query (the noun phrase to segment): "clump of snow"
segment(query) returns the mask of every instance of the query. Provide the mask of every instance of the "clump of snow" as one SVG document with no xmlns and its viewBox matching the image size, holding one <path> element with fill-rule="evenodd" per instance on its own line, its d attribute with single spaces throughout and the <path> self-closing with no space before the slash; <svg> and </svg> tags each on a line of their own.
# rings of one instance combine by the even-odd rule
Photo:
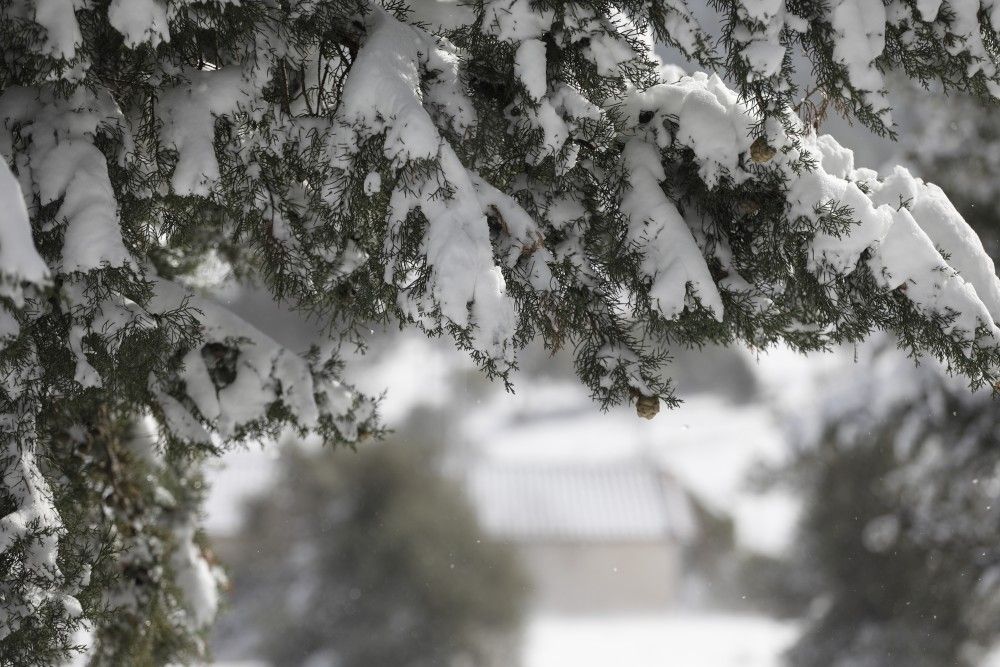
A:
<svg viewBox="0 0 1000 667">
<path fill-rule="evenodd" d="M 887 104 L 878 94 L 884 89 L 884 80 L 882 75 L 874 65 L 874 61 L 881 56 L 885 48 L 886 12 L 885 5 L 879 0 L 840 0 L 833 9 L 831 16 L 832 27 L 838 33 L 834 43 L 834 58 L 846 67 L 851 84 L 859 90 L 867 91 L 871 94 L 869 100 L 877 104 L 876 111 L 888 111 Z"/>
<path fill-rule="evenodd" d="M 483 31 L 493 33 L 501 40 L 513 42 L 521 42 L 540 37 L 551 28 L 554 12 L 549 9 L 535 9 L 528 0 L 492 0 L 484 5 Z"/>
<path fill-rule="evenodd" d="M 723 315 L 723 306 L 717 287 L 710 274 L 706 263 L 689 229 L 674 204 L 665 195 L 659 183 L 666 179 L 656 146 L 634 138 L 626 145 L 623 156 L 628 172 L 629 192 L 623 197 L 622 210 L 630 219 L 629 238 L 645 250 L 642 268 L 653 280 L 651 296 L 666 319 L 674 319 L 685 307 L 688 284 L 706 308 L 721 322 Z"/>
<path fill-rule="evenodd" d="M 45 29 L 45 35 L 41 45 L 41 52 L 47 55 L 68 60 L 75 57 L 77 46 L 82 43 L 82 35 L 76 18 L 75 11 L 86 7 L 88 0 L 35 0 L 34 5 L 34 20 Z"/>
<path fill-rule="evenodd" d="M 20 188 L 4 159 L 0 156 L 0 232 L 0 272 L 2 276 L 0 283 L 0 295 L 10 298 L 17 307 L 23 304 L 23 282 L 38 285 L 48 284 L 50 278 L 49 269 L 35 248 L 31 235 L 31 229 L 28 214 Z M 10 331 L 12 326 L 8 323 L 0 327 L 4 331 Z M 5 309 L 2 317 L 12 319 Z"/>
<path fill-rule="evenodd" d="M 193 71 L 185 73 L 186 80 L 163 93 L 159 101 L 163 123 L 159 133 L 164 144 L 176 148 L 178 157 L 171 180 L 171 186 L 177 194 L 207 196 L 213 184 L 219 177 L 219 167 L 214 145 L 216 116 L 234 112 L 240 104 L 249 100 L 248 84 L 240 67 L 232 66 L 213 71 Z"/>
<path fill-rule="evenodd" d="M 1000 331 L 996 324 L 1000 317 L 1000 280 L 996 277 L 992 263 L 975 234 L 937 188 L 912 177 L 905 169 L 897 168 L 882 183 L 867 169 L 846 173 L 852 163 L 844 149 L 827 136 L 822 142 L 813 139 L 805 146 L 821 155 L 821 166 L 792 180 L 789 199 L 792 204 L 791 214 L 816 220 L 824 206 L 837 205 L 849 207 L 858 224 L 850 226 L 845 234 L 817 233 L 812 246 L 812 269 L 821 273 L 828 268 L 840 274 L 851 273 L 865 250 L 873 250 L 867 264 L 886 290 L 904 288 L 907 298 L 925 314 L 950 318 L 947 331 L 960 332 L 970 345 L 979 327 L 985 327 L 994 340 L 1000 340 Z M 843 176 L 825 172 L 825 164 L 834 165 Z M 867 195 L 855 181 L 847 179 L 855 179 L 870 191 Z"/>
<path fill-rule="evenodd" d="M 303 429 L 317 429 L 322 417 L 330 417 L 346 440 L 356 440 L 358 425 L 369 417 L 371 406 L 361 402 L 356 394 L 335 380 L 327 378 L 319 382 L 308 362 L 298 355 L 291 352 L 229 311 L 205 298 L 194 298 L 174 283 L 161 279 L 156 284 L 156 296 L 150 306 L 151 312 L 167 312 L 185 303 L 198 310 L 203 346 L 186 355 L 182 378 L 185 383 L 185 393 L 192 402 L 201 418 L 222 438 L 229 439 L 260 420 L 272 404 L 280 402 L 289 410 L 296 424 Z M 208 437 L 199 420 L 177 400 L 167 398 L 162 389 L 154 384 L 153 389 L 163 401 L 170 429 L 180 438 L 206 442 Z M 231 382 L 221 387 L 213 380 L 205 361 L 205 349 L 234 351 Z"/>
<path fill-rule="evenodd" d="M 162 42 L 168 42 L 170 38 L 166 4 L 158 0 L 112 0 L 108 9 L 108 18 L 111 25 L 124 37 L 126 44 L 133 46 L 148 42 L 153 48 Z"/>
<path fill-rule="evenodd" d="M 515 72 L 523 84 L 530 97 L 535 101 L 542 100 L 546 90 L 546 56 L 544 43 L 536 39 L 530 39 L 521 43 L 515 55 Z"/>
<path fill-rule="evenodd" d="M 75 325 L 70 328 L 69 339 L 70 347 L 76 358 L 76 362 L 75 381 L 84 387 L 100 387 L 102 382 L 98 373 L 91 365 L 87 359 L 83 347 L 83 338 L 86 332 L 82 326 Z"/>
<path fill-rule="evenodd" d="M 892 206 L 905 205 L 911 216 L 934 245 L 947 255 L 949 264 L 972 286 L 991 314 L 1000 314 L 1000 282 L 997 278 L 995 266 L 977 234 L 958 212 L 942 190 L 937 186 L 913 177 L 905 168 L 897 166 L 882 182 L 873 184 L 872 199 L 874 203 Z"/>
<path fill-rule="evenodd" d="M 366 195 L 372 196 L 378 193 L 381 189 L 381 176 L 376 172 L 370 172 L 366 177 L 363 186 Z"/>
<path fill-rule="evenodd" d="M 187 618 L 192 629 L 199 630 L 208 626 L 215 617 L 219 604 L 219 596 L 217 576 L 194 540 L 195 528 L 192 523 L 185 523 L 174 531 L 177 541 L 177 545 L 171 557 L 171 564 L 175 572 L 176 582 L 182 594 L 185 606 L 189 613 Z"/>
<path fill-rule="evenodd" d="M 66 223 L 61 268 L 65 272 L 85 272 L 106 266 L 124 266 L 132 261 L 122 239 L 117 202 L 109 177 L 106 158 L 92 142 L 101 124 L 117 122 L 119 115 L 109 97 L 96 95 L 80 87 L 67 100 L 48 90 L 38 93 L 22 88 L 10 87 L 0 97 L 0 116 L 20 125 L 20 134 L 30 139 L 26 164 L 19 165 L 22 190 L 37 193 L 40 206 L 61 202 L 56 215 L 57 221 Z M 9 137 L 0 138 L 0 150 L 6 147 Z"/>
<path fill-rule="evenodd" d="M 0 597 L 5 603 L 0 609 L 0 642 L 20 626 L 21 620 L 37 614 L 42 606 L 52 601 L 59 602 L 69 616 L 80 615 L 80 603 L 61 589 L 61 573 L 57 563 L 59 538 L 65 529 L 55 506 L 52 492 L 42 473 L 31 441 L 14 433 L 24 433 L 31 420 L 29 415 L 0 415 L 0 427 L 3 431 L 4 443 L 0 448 L 0 477 L 14 509 L 0 518 L 0 557 L 16 546 L 20 548 L 15 568 L 0 584 Z M 47 586 L 37 582 L 51 582 Z"/>
<path fill-rule="evenodd" d="M 633 94 L 626 101 L 626 109 L 637 118 L 642 111 L 653 111 L 653 118 L 645 124 L 654 135 L 658 146 L 665 147 L 676 141 L 692 149 L 699 164 L 699 174 L 711 188 L 723 177 L 729 177 L 739 182 L 749 178 L 749 173 L 740 168 L 740 157 L 748 151 L 752 142 L 750 131 L 753 122 L 746 106 L 739 102 L 737 94 L 726 86 L 718 76 L 697 73 L 691 76 L 685 76 L 672 83 L 663 83 Z M 662 119 L 676 117 L 678 125 L 676 136 L 663 129 Z"/>
<path fill-rule="evenodd" d="M 431 304 L 417 304 L 421 309 L 430 310 L 436 304 L 447 319 L 460 326 L 473 325 L 478 348 L 500 358 L 506 356 L 506 344 L 514 330 L 514 312 L 501 271 L 494 263 L 484 205 L 477 197 L 472 176 L 449 145 L 443 141 L 423 104 L 420 84 L 421 50 L 430 43 L 416 31 L 378 10 L 369 17 L 371 28 L 344 85 L 342 117 L 354 131 L 371 135 L 385 129 L 384 154 L 398 164 L 421 159 L 437 159 L 442 179 L 455 189 L 451 197 L 438 196 L 440 183 L 435 177 L 395 189 L 390 198 L 390 228 L 399 229 L 412 211 L 419 209 L 428 221 L 424 247 L 427 265 L 432 269 Z M 385 275 L 392 282 L 395 267 L 389 266 Z"/>
</svg>

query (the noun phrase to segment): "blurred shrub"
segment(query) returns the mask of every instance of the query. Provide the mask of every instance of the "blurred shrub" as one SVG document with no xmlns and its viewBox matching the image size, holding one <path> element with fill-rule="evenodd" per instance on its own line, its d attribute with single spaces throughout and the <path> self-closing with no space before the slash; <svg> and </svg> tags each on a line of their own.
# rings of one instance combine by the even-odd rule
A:
<svg viewBox="0 0 1000 667">
<path fill-rule="evenodd" d="M 978 666 L 984 653 L 1000 634 L 1000 545 L 996 539 L 999 516 L 995 495 L 999 485 L 995 421 L 983 412 L 983 404 L 971 405 L 965 399 L 942 402 L 937 410 L 927 408 L 935 403 L 915 401 L 879 425 L 848 438 L 834 427 L 820 448 L 802 455 L 798 466 L 806 502 L 790 575 L 809 579 L 815 602 L 807 629 L 789 656 L 794 667 Z"/>
<path fill-rule="evenodd" d="M 249 504 L 245 528 L 228 550 L 233 592 L 232 613 L 223 622 L 225 635 L 257 635 L 257 652 L 278 665 L 307 665 L 311 667 L 471 667 L 516 665 L 520 622 L 527 587 L 511 551 L 484 536 L 459 483 L 440 473 L 440 448 L 429 442 L 393 439 L 353 451 L 324 449 L 313 453 L 291 446 L 283 452 L 282 474 L 274 486 Z"/>
</svg>

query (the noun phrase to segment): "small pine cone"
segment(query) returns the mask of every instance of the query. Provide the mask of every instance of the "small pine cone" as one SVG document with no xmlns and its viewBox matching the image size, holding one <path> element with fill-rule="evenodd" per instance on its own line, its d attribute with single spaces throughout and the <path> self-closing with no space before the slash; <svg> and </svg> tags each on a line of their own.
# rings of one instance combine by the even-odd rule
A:
<svg viewBox="0 0 1000 667">
<path fill-rule="evenodd" d="M 750 148 L 751 159 L 756 163 L 763 163 L 772 159 L 776 154 L 776 149 L 768 144 L 765 136 L 759 136 L 752 144 Z"/>
<path fill-rule="evenodd" d="M 747 199 L 742 201 L 737 205 L 738 213 L 744 216 L 753 216 L 760 211 L 761 205 L 757 200 Z"/>
<path fill-rule="evenodd" d="M 636 411 L 638 416 L 647 419 L 653 419 L 659 411 L 660 406 L 658 397 L 652 396 L 638 395 L 636 398 Z"/>
</svg>

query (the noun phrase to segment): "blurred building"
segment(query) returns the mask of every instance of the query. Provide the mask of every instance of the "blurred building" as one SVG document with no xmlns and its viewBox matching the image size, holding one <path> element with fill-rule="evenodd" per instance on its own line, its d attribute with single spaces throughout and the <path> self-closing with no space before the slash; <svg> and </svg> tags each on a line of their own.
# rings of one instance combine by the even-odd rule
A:
<svg viewBox="0 0 1000 667">
<path fill-rule="evenodd" d="M 467 476 L 469 492 L 486 532 L 515 546 L 533 582 L 533 603 L 538 611 L 568 613 L 646 612 L 666 609 L 675 598 L 680 584 L 684 546 L 694 535 L 694 515 L 683 488 L 653 465 L 642 460 L 597 464 L 506 463 L 482 462 L 473 465 Z"/>
</svg>

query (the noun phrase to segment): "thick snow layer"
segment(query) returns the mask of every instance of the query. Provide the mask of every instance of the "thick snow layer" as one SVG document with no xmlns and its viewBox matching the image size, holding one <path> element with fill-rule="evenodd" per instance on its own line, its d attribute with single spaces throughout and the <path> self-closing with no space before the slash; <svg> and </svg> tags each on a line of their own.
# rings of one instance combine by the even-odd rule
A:
<svg viewBox="0 0 1000 667">
<path fill-rule="evenodd" d="M 445 317 L 459 326 L 474 325 L 477 348 L 496 356 L 504 356 L 504 346 L 514 329 L 514 310 L 499 269 L 493 262 L 489 230 L 482 202 L 477 198 L 473 179 L 451 147 L 443 141 L 423 104 L 420 82 L 421 50 L 429 47 L 425 37 L 380 11 L 370 14 L 370 34 L 353 65 L 345 85 L 340 115 L 356 131 L 372 136 L 385 129 L 384 151 L 386 157 L 401 165 L 411 160 L 438 159 L 442 178 L 455 190 L 450 198 L 439 196 L 440 181 L 433 177 L 407 187 L 399 187 L 392 193 L 390 226 L 398 231 L 412 211 L 419 208 L 429 222 L 423 249 L 432 273 L 431 295 Z M 393 282 L 395 267 L 387 267 L 386 279 Z"/>
<path fill-rule="evenodd" d="M 108 18 L 111 25 L 122 35 L 129 46 L 135 46 L 147 42 L 154 47 L 163 42 L 169 41 L 169 33 L 167 11 L 166 4 L 158 0 L 112 0 L 108 10 Z"/>
<path fill-rule="evenodd" d="M 0 118 L 22 123 L 21 134 L 31 138 L 26 161 L 20 174 L 22 191 L 37 193 L 40 205 L 61 202 L 55 218 L 66 225 L 60 269 L 65 272 L 85 272 L 105 266 L 122 266 L 132 261 L 122 239 L 117 202 L 108 173 L 107 160 L 93 142 L 99 124 L 116 122 L 119 115 L 110 98 L 95 95 L 84 89 L 78 89 L 67 99 L 57 97 L 49 91 L 39 92 L 11 86 L 0 95 Z M 0 150 L 6 149 L 10 137 L 0 137 Z"/>
<path fill-rule="evenodd" d="M 164 92 L 159 101 L 163 124 L 159 132 L 165 145 L 174 147 L 179 155 L 171 180 L 171 185 L 176 194 L 206 196 L 219 176 L 219 168 L 214 145 L 216 115 L 232 112 L 250 97 L 242 69 L 238 67 L 228 67 L 213 71 L 193 71 L 185 73 L 188 80 Z"/>
<path fill-rule="evenodd" d="M 523 84 L 525 89 L 533 100 L 541 100 L 546 91 L 546 55 L 544 42 L 535 39 L 525 41 L 519 46 L 515 56 L 515 72 Z"/>
<path fill-rule="evenodd" d="M 85 8 L 88 0 L 36 0 L 34 20 L 46 30 L 41 52 L 47 55 L 58 58 L 72 59 L 76 54 L 76 47 L 82 43 L 82 36 L 75 14 L 76 10 Z"/>
<path fill-rule="evenodd" d="M 679 315 L 686 306 L 688 284 L 704 306 L 721 321 L 723 317 L 723 306 L 718 290 L 700 250 L 689 228 L 673 203 L 666 196 L 659 183 L 666 178 L 656 146 L 634 138 L 625 147 L 623 156 L 628 172 L 629 189 L 622 201 L 622 209 L 629 219 L 629 240 L 646 250 L 641 269 L 652 278 L 651 297 L 665 318 L 672 319 Z"/>
<path fill-rule="evenodd" d="M 834 44 L 834 57 L 846 66 L 852 84 L 860 90 L 869 91 L 880 91 L 884 86 L 883 76 L 873 65 L 874 60 L 881 55 L 885 47 L 886 10 L 881 0 L 840 0 L 832 10 L 832 26 L 838 34 Z"/>
<path fill-rule="evenodd" d="M 638 118 L 642 111 L 652 112 L 653 116 L 645 125 L 655 137 L 658 146 L 665 147 L 676 139 L 682 144 L 692 149 L 699 164 L 699 174 L 711 188 L 725 175 L 740 182 L 750 177 L 749 173 L 740 167 L 741 156 L 748 151 L 752 142 L 750 130 L 754 123 L 748 109 L 717 75 L 709 75 L 699 72 L 672 82 L 660 84 L 632 94 L 625 101 L 625 107 L 633 118 Z M 676 136 L 664 129 L 663 120 L 675 119 L 678 125 Z"/>
<path fill-rule="evenodd" d="M 22 283 L 41 285 L 49 282 L 49 270 L 34 246 L 28 214 L 20 188 L 4 159 L 0 155 L 0 271 L 2 275 L 0 282 L 0 294 L 12 299 L 17 306 L 23 304 Z M 8 327 L 2 327 L 5 332 Z"/>
<path fill-rule="evenodd" d="M 171 557 L 171 565 L 175 572 L 175 580 L 183 597 L 185 606 L 190 615 L 185 618 L 194 630 L 199 630 L 207 626 L 215 617 L 219 603 L 218 583 L 210 565 L 202 554 L 200 549 L 194 541 L 195 527 L 189 523 L 176 530 L 177 547 Z"/>
<path fill-rule="evenodd" d="M 948 330 L 962 333 L 969 344 L 976 329 L 984 327 L 995 342 L 1000 340 L 1000 308 L 1000 281 L 995 274 L 993 264 L 975 234 L 937 187 L 912 177 L 905 169 L 897 168 L 880 182 L 870 170 L 856 169 L 850 173 L 851 157 L 829 136 L 821 141 L 814 139 L 805 145 L 821 157 L 821 167 L 793 179 L 789 194 L 792 215 L 816 220 L 823 205 L 849 206 L 858 224 L 850 226 L 845 234 L 818 233 L 812 242 L 812 269 L 820 273 L 830 269 L 841 274 L 850 273 L 866 249 L 872 250 L 868 265 L 882 285 L 889 290 L 902 288 L 910 301 L 927 316 L 945 316 L 951 319 Z M 843 176 L 827 172 L 826 165 L 834 166 Z M 871 193 L 865 194 L 857 183 L 863 183 Z"/>
<path fill-rule="evenodd" d="M 356 405 L 357 395 L 332 378 L 317 384 L 309 363 L 223 307 L 205 298 L 192 297 L 182 288 L 166 280 L 156 282 L 156 296 L 150 306 L 151 312 L 166 312 L 186 303 L 198 310 L 203 342 L 236 347 L 238 351 L 234 364 L 235 378 L 221 389 L 213 383 L 200 349 L 186 355 L 183 376 L 188 396 L 197 408 L 201 418 L 212 425 L 213 430 L 224 439 L 230 438 L 259 419 L 273 403 L 280 402 L 289 410 L 297 425 L 305 429 L 314 429 L 323 415 L 332 419 L 343 437 L 351 441 L 357 437 L 357 424 L 369 416 L 372 406 L 366 403 Z M 165 400 L 165 407 L 168 425 L 177 436 L 204 442 L 209 438 L 194 416 L 176 400 Z M 154 386 L 162 401 L 164 393 Z"/>
<path fill-rule="evenodd" d="M 969 283 L 974 287 L 977 295 L 995 318 L 1000 312 L 1000 281 L 997 277 L 994 263 L 984 248 L 982 242 L 971 227 L 964 220 L 940 188 L 915 178 L 904 168 L 897 167 L 879 184 L 873 184 L 872 199 L 874 203 L 895 206 L 905 203 L 914 220 L 928 237 L 935 247 L 943 251 L 948 257 L 948 263 Z"/>
<path fill-rule="evenodd" d="M 41 581 L 56 582 L 60 580 L 61 573 L 57 563 L 58 553 L 58 539 L 64 530 L 61 518 L 55 506 L 52 491 L 43 474 L 34 451 L 34 443 L 19 440 L 11 435 L 5 435 L 5 442 L 0 447 L 0 479 L 14 509 L 0 518 L 0 557 L 18 545 L 22 550 L 15 558 L 21 563 L 26 574 Z M 34 615 L 43 604 L 53 601 L 60 602 L 69 616 L 79 616 L 80 604 L 75 598 L 61 591 L 55 585 L 50 588 L 33 583 L 24 583 L 24 595 L 8 598 L 0 610 L 0 642 L 18 628 L 22 618 Z M 31 417 L 9 415 L 0 415 L 6 433 L 12 433 L 15 420 L 20 421 L 21 429 Z"/>
<path fill-rule="evenodd" d="M 36 164 L 35 169 L 40 187 L 42 205 L 63 199 L 57 215 L 68 220 L 63 247 L 63 271 L 91 271 L 105 264 L 122 265 L 130 260 L 121 238 L 117 203 L 107 172 L 107 163 L 102 153 L 88 140 L 78 141 L 70 139 L 50 149 Z"/>
</svg>

